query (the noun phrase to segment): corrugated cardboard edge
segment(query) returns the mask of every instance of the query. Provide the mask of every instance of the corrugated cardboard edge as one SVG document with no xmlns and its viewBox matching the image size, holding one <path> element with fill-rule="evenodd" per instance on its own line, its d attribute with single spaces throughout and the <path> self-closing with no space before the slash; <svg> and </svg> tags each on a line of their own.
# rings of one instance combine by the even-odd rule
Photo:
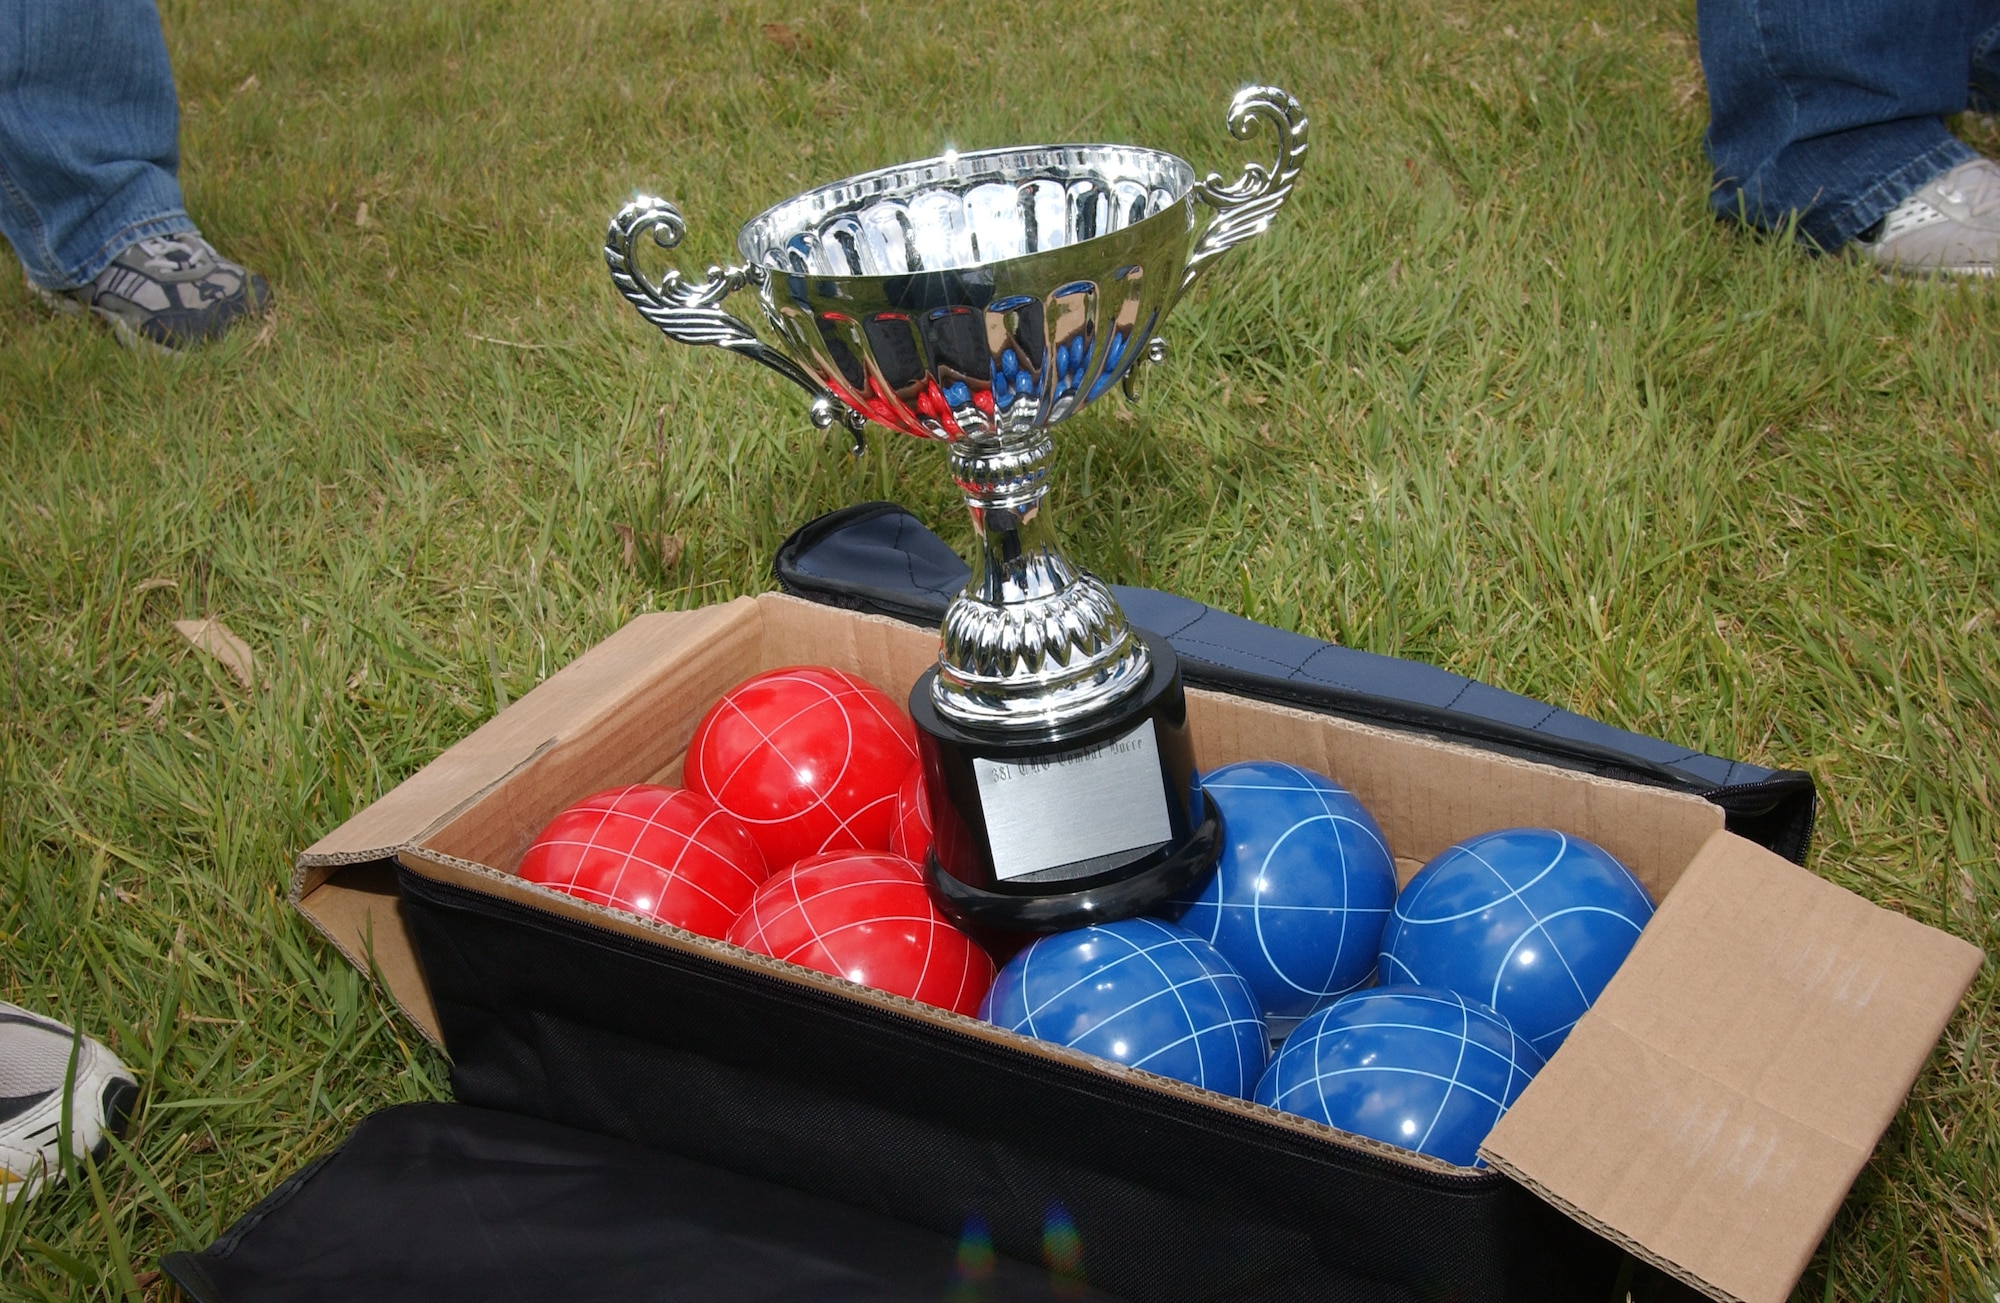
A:
<svg viewBox="0 0 2000 1303">
<path fill-rule="evenodd" d="M 304 851 L 296 861 L 289 889 L 290 902 L 355 966 L 378 980 L 426 1038 L 441 1045 L 438 1023 L 415 953 L 401 920 L 392 875 L 397 852 L 415 847 L 494 787 L 564 739 L 588 732 L 601 718 L 620 709 L 629 693 L 691 648 L 755 618 L 756 599 L 746 598 L 693 611 L 652 613 L 635 618 Z"/>
<path fill-rule="evenodd" d="M 557 740 L 586 732 L 605 716 L 617 713 L 633 684 L 680 656 L 689 645 L 755 617 L 755 599 L 746 598 L 694 611 L 653 613 L 636 617 L 310 847 L 300 856 L 293 892 L 310 891 L 325 866 L 383 856 L 447 822 L 489 786 Z"/>
<path fill-rule="evenodd" d="M 1354 793 L 1382 827 L 1395 854 L 1398 883 L 1407 882 L 1427 861 L 1464 836 L 1508 826 L 1545 826 L 1592 838 L 1632 870 L 1655 900 L 1669 893 L 1683 868 L 1725 820 L 1721 808 L 1694 795 L 1554 766 L 1420 734 L 1206 690 L 1188 690 L 1197 764 L 1205 769 L 1234 758 L 1275 754 L 1335 778 Z"/>
<path fill-rule="evenodd" d="M 1571 1216 L 1712 1297 L 1735 1303 L 1783 1303 L 1977 973 L 1983 957 L 1976 946 L 1874 905 L 1730 833 L 1717 833 L 1695 856 L 1606 991 L 1480 1150 L 1489 1163 Z"/>
</svg>

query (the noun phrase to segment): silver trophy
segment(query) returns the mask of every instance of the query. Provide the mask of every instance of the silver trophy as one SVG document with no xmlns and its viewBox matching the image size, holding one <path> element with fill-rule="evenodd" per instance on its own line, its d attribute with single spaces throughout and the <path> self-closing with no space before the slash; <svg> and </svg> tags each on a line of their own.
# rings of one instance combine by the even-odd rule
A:
<svg viewBox="0 0 2000 1303">
<path fill-rule="evenodd" d="M 1295 99 L 1275 87 L 1249 87 L 1233 99 L 1228 126 L 1240 140 L 1270 128 L 1278 148 L 1271 164 L 1250 163 L 1233 183 L 1161 151 L 1105 144 L 1034 146 L 947 154 L 826 184 L 771 207 L 739 230 L 740 266 L 710 267 L 702 281 L 640 269 L 643 241 L 671 250 L 686 234 L 683 215 L 667 200 L 641 195 L 612 219 L 604 251 L 617 289 L 670 340 L 721 347 L 761 362 L 809 392 L 814 425 L 842 423 L 857 436 L 869 421 L 944 444 L 979 540 L 969 581 L 945 614 L 939 662 L 911 692 L 938 837 L 928 872 L 939 905 L 965 923 L 1006 931 L 1047 931 L 1144 912 L 1188 885 L 1211 867 L 1220 844 L 1219 816 L 1196 788 L 1177 659 L 1166 642 L 1131 627 L 1105 584 L 1065 559 L 1043 509 L 1056 425 L 1117 384 L 1131 397 L 1141 365 L 1165 358 L 1159 324 L 1218 254 L 1264 231 L 1290 193 L 1307 146 L 1307 122 Z M 754 288 L 772 343 L 718 305 L 742 288 Z"/>
</svg>

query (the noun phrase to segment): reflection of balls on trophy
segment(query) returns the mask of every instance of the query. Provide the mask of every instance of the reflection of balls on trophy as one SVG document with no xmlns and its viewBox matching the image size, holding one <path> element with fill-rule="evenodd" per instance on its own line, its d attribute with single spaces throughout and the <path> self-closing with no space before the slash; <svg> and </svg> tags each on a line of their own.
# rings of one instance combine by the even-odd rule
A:
<svg viewBox="0 0 2000 1303">
<path fill-rule="evenodd" d="M 1212 946 L 1179 926 L 1153 918 L 1132 918 L 1039 938 L 1007 962 L 993 982 L 980 1015 L 1000 1027 L 1230 1095 L 1248 1096 L 1264 1070 L 1268 1049 L 1265 1028 L 1248 984 Z"/>
<path fill-rule="evenodd" d="M 1649 895 L 1622 863 L 1592 843 L 1551 829 L 1527 828 L 1494 831 L 1461 842 L 1432 859 L 1404 887 L 1382 936 L 1380 980 L 1446 987 L 1495 1008 L 1545 1057 L 1552 1056 L 1622 963 L 1654 911 Z"/>
<path fill-rule="evenodd" d="M 936 911 L 917 866 L 891 854 L 844 851 L 807 857 L 765 883 L 728 931 L 727 940 L 760 953 L 966 1015 L 975 1015 L 994 975 L 994 963 L 978 945 Z"/>
<path fill-rule="evenodd" d="M 1254 1100 L 1344 1130 L 1466 1166 L 1482 1166 L 1477 1147 L 1543 1064 L 1542 1057 L 1494 1010 L 1449 990 L 1412 986 L 1390 986 L 1352 993 L 1308 1017 L 1292 1032 L 1256 1086 Z"/>
<path fill-rule="evenodd" d="M 833 850 L 888 850 L 898 788 L 915 755 L 909 720 L 894 700 L 862 679 L 827 667 L 796 666 L 758 674 L 727 691 L 702 718 L 691 738 L 684 770 L 685 782 L 743 823 L 775 871 L 806 855 Z"/>
<path fill-rule="evenodd" d="M 951 154 L 848 178 L 789 198 L 742 226 L 736 244 L 745 262 L 692 283 L 671 270 L 651 276 L 638 264 L 644 243 L 673 248 L 686 231 L 680 212 L 663 200 L 640 197 L 614 217 L 605 246 L 614 282 L 643 317 L 676 341 L 716 346 L 759 361 L 809 391 L 814 423 L 859 429 L 869 421 L 948 444 L 948 466 L 969 507 L 976 537 L 970 581 L 946 610 L 938 662 L 914 688 L 909 703 L 929 772 L 936 840 L 928 864 L 930 886 L 946 913 L 969 924 L 1008 931 L 1051 931 L 1145 912 L 1187 885 L 1215 862 L 1219 819 L 1205 801 L 1188 799 L 1194 767 L 1178 661 L 1168 643 L 1133 630 L 1105 585 L 1064 558 L 1044 502 L 1054 451 L 1051 429 L 1119 382 L 1133 392 L 1135 365 L 1163 357 L 1157 327 L 1220 253 L 1266 230 L 1290 192 L 1306 148 L 1306 117 L 1285 91 L 1254 86 L 1235 97 L 1228 124 L 1240 139 L 1268 128 L 1278 151 L 1228 184 L 1163 151 L 1112 145 L 1045 145 Z M 731 292 L 753 287 L 773 344 L 718 306 Z"/>
<path fill-rule="evenodd" d="M 662 786 L 637 784 L 597 793 L 566 808 L 545 826 L 524 854 L 516 870 L 519 877 L 592 902 L 646 916 L 711 937 L 721 937 L 769 874 L 764 857 L 745 827 L 697 792 Z"/>
<path fill-rule="evenodd" d="M 1167 909 L 1186 928 L 1214 944 L 1249 981 L 1275 1036 L 1331 997 L 1353 990 L 1374 978 L 1382 931 L 1396 896 L 1395 866 L 1379 826 L 1354 795 L 1322 775 L 1281 762 L 1253 761 L 1224 765 L 1201 776 L 1201 785 L 1221 810 L 1225 839 L 1214 875 L 1185 891 Z"/>
</svg>

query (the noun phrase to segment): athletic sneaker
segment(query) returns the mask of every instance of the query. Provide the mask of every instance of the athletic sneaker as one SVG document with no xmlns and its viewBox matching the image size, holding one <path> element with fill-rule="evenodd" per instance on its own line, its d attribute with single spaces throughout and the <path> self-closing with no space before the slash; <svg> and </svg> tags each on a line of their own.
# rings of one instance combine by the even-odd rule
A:
<svg viewBox="0 0 2000 1303">
<path fill-rule="evenodd" d="M 1960 164 L 1929 182 L 1854 241 L 1856 252 L 1892 272 L 1906 275 L 1992 277 L 2000 265 L 2000 163 L 1982 157 Z"/>
<path fill-rule="evenodd" d="M 218 337 L 240 320 L 262 314 L 270 302 L 270 289 L 263 278 L 220 256 L 197 232 L 143 239 L 119 255 L 91 284 L 67 292 L 38 291 L 43 299 L 58 310 L 73 313 L 89 310 L 110 324 L 127 346 L 143 342 L 171 351 Z"/>
<path fill-rule="evenodd" d="M 45 1183 L 60 1179 L 62 1171 L 59 1136 L 64 1124 L 64 1098 L 68 1099 L 69 1148 L 73 1156 L 101 1158 L 108 1152 L 107 1133 L 122 1135 L 140 1088 L 132 1073 L 104 1046 L 62 1024 L 0 1001 L 0 1196 L 9 1204 L 18 1197 L 33 1197 Z"/>
</svg>

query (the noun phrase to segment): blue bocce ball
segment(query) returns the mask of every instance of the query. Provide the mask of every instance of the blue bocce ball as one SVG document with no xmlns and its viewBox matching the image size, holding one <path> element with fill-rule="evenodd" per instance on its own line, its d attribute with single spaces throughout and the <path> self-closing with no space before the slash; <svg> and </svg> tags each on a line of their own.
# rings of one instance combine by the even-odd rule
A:
<svg viewBox="0 0 2000 1303">
<path fill-rule="evenodd" d="M 1328 999 L 1364 985 L 1374 977 L 1383 929 L 1396 896 L 1396 876 L 1389 850 L 1377 822 L 1350 792 L 1318 773 L 1281 762 L 1257 761 L 1225 765 L 1201 776 L 1200 785 L 1221 809 L 1225 841 L 1214 875 L 1182 896 L 1167 912 L 1189 930 L 1211 942 L 1247 979 L 1273 1032 L 1281 1032 Z"/>
<path fill-rule="evenodd" d="M 1304 1020 L 1285 1042 L 1256 1088 L 1255 1101 L 1342 1129 L 1466 1166 L 1482 1166 L 1477 1147 L 1543 1064 L 1541 1056 L 1492 1009 L 1449 990 L 1409 985 L 1373 988 L 1344 997 Z"/>
<path fill-rule="evenodd" d="M 1590 842 L 1548 828 L 1501 829 L 1465 840 L 1432 859 L 1402 890 L 1382 938 L 1379 980 L 1445 987 L 1495 1008 L 1545 1057 L 1551 1056 L 1609 982 L 1654 911 L 1645 889 L 1617 859 Z"/>
<path fill-rule="evenodd" d="M 981 1017 L 1004 1028 L 1230 1095 L 1248 1096 L 1264 1067 L 1268 1052 L 1265 1030 L 1248 984 L 1213 947 L 1177 925 L 1150 918 L 1133 918 L 1039 938 L 1005 965 L 986 996 Z"/>
</svg>

